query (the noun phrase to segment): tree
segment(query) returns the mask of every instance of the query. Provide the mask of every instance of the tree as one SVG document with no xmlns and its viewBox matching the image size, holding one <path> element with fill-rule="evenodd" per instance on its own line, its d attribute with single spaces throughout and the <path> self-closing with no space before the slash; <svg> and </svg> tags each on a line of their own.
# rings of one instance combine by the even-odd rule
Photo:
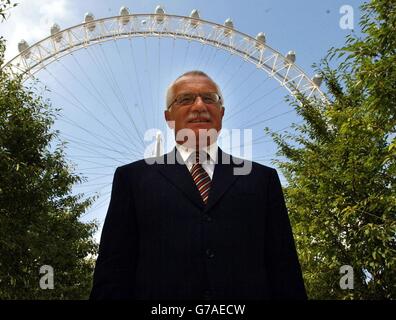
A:
<svg viewBox="0 0 396 320">
<path fill-rule="evenodd" d="M 0 12 L 1 22 L 6 19 L 6 14 L 11 8 L 16 6 L 17 4 L 15 3 L 13 4 L 12 5 L 10 0 L 1 0 L 0 3 Z"/>
<path fill-rule="evenodd" d="M 95 256 L 97 252 L 97 245 L 94 241 L 93 235 L 97 228 L 96 223 L 83 223 L 79 219 L 92 202 L 92 198 L 82 200 L 82 195 L 72 195 L 72 186 L 84 180 L 73 173 L 72 167 L 65 159 L 65 144 L 59 140 L 58 133 L 51 128 L 60 111 L 54 108 L 36 93 L 36 88 L 24 88 L 20 77 L 12 78 L 0 68 L 0 256 L 0 299 L 78 299 L 87 298 L 90 289 Z M 40 288 L 40 278 L 42 284 L 51 286 L 50 274 L 45 267 L 40 275 L 40 267 L 48 265 L 53 268 L 54 289 L 44 289 Z M 3 65 L 5 47 L 4 40 L 0 38 L 0 65 Z M 0 1 L 0 13 L 10 5 L 9 1 Z"/>
<path fill-rule="evenodd" d="M 285 194 L 309 297 L 317 299 L 396 299 L 396 162 L 396 69 L 396 2 L 389 0 L 373 0 L 361 6 L 363 14 L 360 23 L 363 36 L 359 37 L 353 33 L 348 36 L 344 47 L 330 50 L 317 69 L 323 76 L 327 90 L 328 103 L 308 100 L 300 93 L 298 101 L 292 103 L 303 120 L 302 124 L 294 125 L 295 131 L 279 134 L 267 130 L 278 144 L 278 154 L 284 159 L 277 162 L 287 180 Z M 340 289 L 343 275 L 339 270 L 344 264 L 353 267 L 353 289 Z M 330 67 L 331 63 L 337 64 L 336 70 Z"/>
</svg>

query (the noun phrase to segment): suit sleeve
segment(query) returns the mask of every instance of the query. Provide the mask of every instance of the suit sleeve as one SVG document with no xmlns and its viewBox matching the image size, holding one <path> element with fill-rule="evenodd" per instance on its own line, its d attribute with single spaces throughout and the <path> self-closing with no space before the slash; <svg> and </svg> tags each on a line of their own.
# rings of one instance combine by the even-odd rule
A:
<svg viewBox="0 0 396 320">
<path fill-rule="evenodd" d="M 303 300 L 307 299 L 303 280 L 290 223 L 279 178 L 277 172 L 273 169 L 270 174 L 268 185 L 267 205 L 268 211 L 266 230 L 266 258 L 267 264 L 268 278 L 270 285 L 271 298 L 276 300 L 283 299 Z"/>
<path fill-rule="evenodd" d="M 91 300 L 106 299 L 128 299 L 133 298 L 137 253 L 137 231 L 134 211 L 133 206 L 132 191 L 126 175 L 126 170 L 122 171 L 122 168 L 117 168 L 114 176 L 110 203 L 104 224 L 101 237 L 98 256 L 95 268 L 93 285 L 90 297 Z"/>
</svg>

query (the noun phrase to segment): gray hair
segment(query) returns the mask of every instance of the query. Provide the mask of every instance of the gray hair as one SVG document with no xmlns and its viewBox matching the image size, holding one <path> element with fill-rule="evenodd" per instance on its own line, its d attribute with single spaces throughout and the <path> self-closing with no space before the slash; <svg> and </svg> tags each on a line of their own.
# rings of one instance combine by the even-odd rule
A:
<svg viewBox="0 0 396 320">
<path fill-rule="evenodd" d="M 166 97 L 166 110 L 169 110 L 168 106 L 172 103 L 175 97 L 174 96 L 174 86 L 177 81 L 181 78 L 185 76 L 201 76 L 205 77 L 211 81 L 215 85 L 217 93 L 220 97 L 223 106 L 224 100 L 224 99 L 220 88 L 216 82 L 209 76 L 204 72 L 199 70 L 193 70 L 184 73 L 175 79 L 168 87 Z"/>
</svg>

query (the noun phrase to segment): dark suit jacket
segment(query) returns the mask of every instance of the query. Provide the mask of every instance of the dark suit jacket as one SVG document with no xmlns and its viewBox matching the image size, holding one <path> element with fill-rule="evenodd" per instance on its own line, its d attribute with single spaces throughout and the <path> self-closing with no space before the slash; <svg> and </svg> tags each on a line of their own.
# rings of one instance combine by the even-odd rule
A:
<svg viewBox="0 0 396 320">
<path fill-rule="evenodd" d="M 238 166 L 235 160 L 230 164 L 223 164 L 228 155 L 219 150 L 218 162 L 215 166 L 214 175 L 207 205 L 205 206 L 186 166 L 182 164 L 167 164 L 171 156 L 181 157 L 175 150 L 156 160 L 160 163 L 150 165 L 142 160 L 117 168 L 114 178 L 110 204 L 103 228 L 90 299 L 298 299 L 305 299 L 306 295 L 287 212 L 278 175 L 274 169 L 253 162 L 250 175 L 234 175 L 232 170 Z"/>
</svg>

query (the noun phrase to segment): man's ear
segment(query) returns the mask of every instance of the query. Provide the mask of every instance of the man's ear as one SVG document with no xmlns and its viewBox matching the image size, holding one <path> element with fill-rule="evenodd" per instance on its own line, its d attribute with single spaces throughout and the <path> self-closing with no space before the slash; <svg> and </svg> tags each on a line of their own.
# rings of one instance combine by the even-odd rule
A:
<svg viewBox="0 0 396 320">
<path fill-rule="evenodd" d="M 175 123 L 171 114 L 168 110 L 165 110 L 164 113 L 165 119 L 169 128 L 172 129 L 176 128 L 175 127 Z"/>
<path fill-rule="evenodd" d="M 223 118 L 225 110 L 224 106 L 220 107 L 222 108 L 221 111 L 221 118 Z"/>
</svg>

